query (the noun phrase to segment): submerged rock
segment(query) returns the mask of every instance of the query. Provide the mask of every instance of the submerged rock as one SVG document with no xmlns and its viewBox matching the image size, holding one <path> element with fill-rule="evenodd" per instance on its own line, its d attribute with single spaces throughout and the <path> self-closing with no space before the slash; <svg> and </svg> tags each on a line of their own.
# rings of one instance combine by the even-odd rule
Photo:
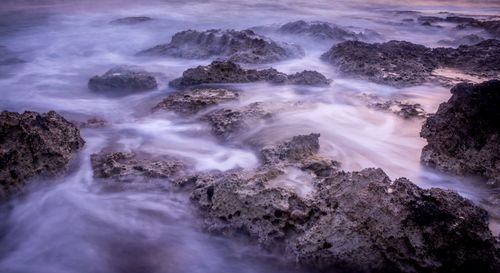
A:
<svg viewBox="0 0 500 273">
<path fill-rule="evenodd" d="M 380 34 L 372 30 L 367 30 L 367 29 L 362 32 L 357 33 L 337 25 L 331 23 L 318 21 L 314 21 L 308 22 L 301 20 L 282 25 L 278 30 L 278 32 L 287 34 L 302 35 L 307 35 L 312 38 L 318 40 L 330 40 L 336 42 L 341 42 L 349 40 L 378 40 L 382 38 Z"/>
<path fill-rule="evenodd" d="M 347 41 L 332 47 L 329 51 L 322 55 L 321 59 L 334 65 L 343 73 L 356 76 L 379 83 L 401 86 L 420 84 L 424 82 L 429 78 L 432 71 L 439 66 L 432 54 L 432 50 L 424 46 L 402 41 L 392 41 L 385 43 L 378 43 L 372 44 L 356 41 Z"/>
<path fill-rule="evenodd" d="M 441 104 L 436 114 L 427 119 L 421 130 L 421 136 L 427 139 L 428 144 L 422 149 L 421 161 L 426 165 L 443 171 L 461 174 L 479 175 L 490 179 L 492 183 L 500 183 L 500 81 L 493 80 L 476 85 L 470 84 L 459 84 L 451 89 L 452 96 L 449 101 Z"/>
<path fill-rule="evenodd" d="M 204 59 L 212 57 L 224 57 L 231 61 L 245 63 L 267 63 L 280 61 L 304 56 L 304 52 L 299 46 L 291 44 L 274 41 L 266 37 L 257 34 L 250 30 L 237 31 L 235 30 L 228 30 L 215 29 L 203 31 L 188 30 L 177 33 L 172 38 L 170 43 L 156 46 L 152 48 L 140 52 L 141 55 L 163 55 L 182 58 L 193 59 Z"/>
<path fill-rule="evenodd" d="M 393 100 L 388 101 L 379 103 L 373 103 L 368 106 L 372 107 L 372 108 L 384 111 L 391 112 L 401 117 L 406 119 L 415 118 L 425 118 L 429 115 L 425 111 L 420 104 L 405 101 Z"/>
<path fill-rule="evenodd" d="M 233 91 L 220 88 L 200 88 L 202 89 L 197 89 L 172 93 L 152 109 L 157 110 L 162 109 L 176 112 L 180 114 L 191 115 L 215 105 L 226 102 L 238 99 L 240 93 Z"/>
<path fill-rule="evenodd" d="M 184 71 L 182 77 L 174 80 L 169 83 L 172 87 L 184 87 L 203 84 L 234 83 L 245 83 L 263 81 L 275 84 L 299 84 L 320 86 L 329 85 L 331 81 L 317 71 L 305 71 L 291 75 L 280 72 L 272 68 L 262 70 L 244 69 L 239 65 L 230 61 L 213 61 L 210 65 L 193 68 Z"/>
<path fill-rule="evenodd" d="M 460 37 L 459 37 L 453 40 L 443 40 L 439 41 L 440 44 L 448 46 L 452 46 L 469 45 L 474 45 L 485 40 L 485 39 L 475 34 L 470 34 Z"/>
<path fill-rule="evenodd" d="M 223 139 L 228 139 L 236 133 L 255 125 L 255 123 L 261 122 L 272 117 L 272 113 L 265 108 L 262 102 L 257 102 L 238 108 L 221 108 L 208 113 L 202 117 L 202 120 L 207 121 L 211 128 L 212 133 L 216 136 Z"/>
<path fill-rule="evenodd" d="M 116 19 L 110 22 L 110 24 L 123 25 L 132 25 L 141 23 L 153 20 L 152 18 L 145 16 L 130 16 L 132 17 L 127 17 Z"/>
<path fill-rule="evenodd" d="M 28 111 L 21 114 L 14 112 L 9 112 L 5 111 L 0 113 L 0 167 L 0 198 L 4 198 L 13 193 L 19 192 L 25 184 L 28 179 L 37 176 L 52 176 L 63 172 L 74 154 L 83 147 L 85 141 L 81 138 L 79 129 L 54 111 L 43 114 Z"/>
<path fill-rule="evenodd" d="M 279 252 L 285 258 L 300 265 L 329 272 L 339 270 L 354 272 L 466 272 L 473 269 L 482 272 L 496 272 L 499 268 L 498 243 L 489 230 L 487 212 L 453 192 L 439 189 L 423 190 L 404 178 L 391 181 L 381 169 L 366 169 L 359 172 L 340 172 L 337 165 L 322 159 L 316 154 L 318 150 L 317 133 L 306 136 L 296 136 L 291 140 L 263 150 L 264 165 L 255 171 L 238 170 L 221 173 L 193 176 L 178 183 L 192 190 L 192 200 L 199 208 L 209 231 L 230 236 L 246 235 L 266 249 Z M 293 167 L 300 167 L 305 177 L 302 184 L 310 180 L 308 194 L 302 194 L 293 186 L 289 185 L 287 174 Z"/>
<path fill-rule="evenodd" d="M 174 158 L 156 157 L 151 155 L 120 152 L 103 152 L 91 155 L 91 162 L 94 173 L 94 177 L 98 178 L 113 179 L 119 181 L 130 181 L 137 177 L 156 178 L 172 178 L 176 175 L 180 174 L 186 167 L 182 162 Z"/>
<path fill-rule="evenodd" d="M 133 66 L 118 66 L 111 69 L 101 76 L 95 76 L 90 79 L 88 83 L 88 88 L 94 91 L 132 91 L 151 90 L 157 88 L 157 83 L 154 74 Z"/>
</svg>

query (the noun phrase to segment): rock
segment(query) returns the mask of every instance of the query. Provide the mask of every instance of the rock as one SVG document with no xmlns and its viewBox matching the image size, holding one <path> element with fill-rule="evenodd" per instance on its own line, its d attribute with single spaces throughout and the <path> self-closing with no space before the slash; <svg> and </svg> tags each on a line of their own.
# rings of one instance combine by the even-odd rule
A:
<svg viewBox="0 0 500 273">
<path fill-rule="evenodd" d="M 105 127 L 108 123 L 107 121 L 101 118 L 97 117 L 92 117 L 83 122 L 73 122 L 80 128 L 100 128 Z"/>
<path fill-rule="evenodd" d="M 446 67 L 459 69 L 470 74 L 478 74 L 489 77 L 500 77 L 500 40 L 489 39 L 471 46 L 464 45 L 457 48 L 435 48 L 433 51 L 437 62 L 439 62 L 441 66 Z"/>
<path fill-rule="evenodd" d="M 461 23 L 456 27 L 459 29 L 464 29 L 472 27 L 473 28 L 478 28 L 483 29 L 490 34 L 497 37 L 500 37 L 500 20 L 494 20 L 480 21 L 473 18 L 467 18 L 470 20 L 466 20 L 462 22 L 458 22 Z"/>
<path fill-rule="evenodd" d="M 483 78 L 494 78 L 500 76 L 500 41 L 491 39 L 469 46 L 461 46 L 457 48 L 437 48 L 433 49 L 403 41 L 392 41 L 385 43 L 368 44 L 356 41 L 347 41 L 332 47 L 329 51 L 322 55 L 322 59 L 336 66 L 341 73 L 380 83 L 401 87 L 421 84 L 427 81 L 437 79 L 432 73 L 436 68 L 451 68 L 460 70 L 465 73 L 472 75 L 477 75 Z"/>
<path fill-rule="evenodd" d="M 294 162 L 307 158 L 319 152 L 319 134 L 311 134 L 309 135 L 304 135 L 294 136 L 291 140 L 281 143 L 277 145 L 273 145 L 269 147 L 264 147 L 261 151 L 262 158 L 264 163 L 267 164 L 283 162 L 283 161 Z"/>
<path fill-rule="evenodd" d="M 94 173 L 94 177 L 98 178 L 111 179 L 118 181 L 130 181 L 138 177 L 153 178 L 172 178 L 176 175 L 179 175 L 187 167 L 177 159 L 164 157 L 156 157 L 151 155 L 145 154 L 118 152 L 106 152 L 102 151 L 99 153 L 91 155 L 91 162 Z"/>
<path fill-rule="evenodd" d="M 275 84 L 304 84 L 321 86 L 330 84 L 331 81 L 318 72 L 312 71 L 305 71 L 291 75 L 284 74 L 272 68 L 262 70 L 244 69 L 239 65 L 230 61 L 215 61 L 207 66 L 200 66 L 184 71 L 182 77 L 174 80 L 169 83 L 172 87 L 182 88 L 195 85 L 206 84 L 233 83 L 245 83 L 263 81 Z"/>
<path fill-rule="evenodd" d="M 325 86 L 330 84 L 331 80 L 326 78 L 325 76 L 318 72 L 305 70 L 306 71 L 299 72 L 294 74 L 288 75 L 288 82 L 292 84 L 300 85 L 319 86 Z"/>
<path fill-rule="evenodd" d="M 401 117 L 406 119 L 415 118 L 425 118 L 429 116 L 425 111 L 420 104 L 417 104 L 405 101 L 394 100 L 390 100 L 385 102 L 379 103 L 375 103 L 368 105 L 375 109 L 384 111 L 391 112 Z"/>
<path fill-rule="evenodd" d="M 446 172 L 450 172 L 462 175 L 466 174 L 482 176 L 497 184 L 500 180 L 500 117 L 500 81 L 493 80 L 476 85 L 470 84 L 459 84 L 451 89 L 452 96 L 449 101 L 441 104 L 436 114 L 428 118 L 422 128 L 420 135 L 427 140 L 428 144 L 422 149 L 421 160 L 423 164 Z"/>
<path fill-rule="evenodd" d="M 442 40 L 437 43 L 439 43 L 443 45 L 450 46 L 470 45 L 474 45 L 485 40 L 485 39 L 477 35 L 473 34 L 469 34 L 461 37 L 459 37 L 453 40 Z"/>
<path fill-rule="evenodd" d="M 304 51 L 299 46 L 291 44 L 274 41 L 266 37 L 257 34 L 250 30 L 237 31 L 235 30 L 228 30 L 215 29 L 204 31 L 188 30 L 177 33 L 172 38 L 170 43 L 156 46 L 138 53 L 141 55 L 162 55 L 190 59 L 204 59 L 212 57 L 223 57 L 235 62 L 248 63 L 267 63 L 281 61 L 304 56 Z"/>
<path fill-rule="evenodd" d="M 264 165 L 255 171 L 235 170 L 228 172 L 194 176 L 179 183 L 192 190 L 191 199 L 199 209 L 210 232 L 232 236 L 246 235 L 251 241 L 256 242 L 266 249 L 280 253 L 284 259 L 321 272 L 410 272 L 468 272 L 473 269 L 482 272 L 497 272 L 500 265 L 498 243 L 489 230 L 487 212 L 453 192 L 439 189 L 422 190 L 403 177 L 392 182 L 381 169 L 366 169 L 359 172 L 344 172 L 337 169 L 338 165 L 318 158 L 318 134 L 312 134 L 307 136 L 296 136 L 292 140 L 263 149 Z M 299 165 L 309 179 L 311 190 L 307 195 L 300 194 L 292 187 L 286 187 L 289 169 Z"/>
<path fill-rule="evenodd" d="M 255 123 L 272 118 L 272 113 L 265 108 L 262 102 L 257 102 L 238 108 L 221 108 L 208 113 L 202 117 L 202 120 L 207 121 L 211 127 L 212 133 L 216 136 L 222 139 L 229 139 L 234 134 L 255 125 Z"/>
<path fill-rule="evenodd" d="M 21 191 L 27 180 L 36 176 L 46 177 L 55 175 L 63 172 L 75 153 L 83 147 L 85 141 L 81 138 L 79 130 L 76 127 L 54 111 L 43 114 L 27 111 L 21 114 L 14 112 L 9 112 L 5 111 L 0 114 L 0 167 L 0 198 L 4 198 Z"/>
<path fill-rule="evenodd" d="M 278 30 L 278 32 L 289 34 L 305 34 L 315 39 L 320 40 L 347 41 L 345 40 L 357 40 L 361 38 L 360 34 L 347 30 L 338 26 L 334 24 L 323 22 L 318 21 L 310 22 L 306 22 L 302 20 L 292 22 L 282 25 Z"/>
<path fill-rule="evenodd" d="M 118 66 L 111 69 L 101 76 L 95 76 L 90 79 L 88 83 L 89 90 L 97 91 L 134 91 L 151 90 L 157 88 L 157 82 L 153 73 L 147 72 L 136 67 L 132 66 Z"/>
<path fill-rule="evenodd" d="M 432 50 L 423 46 L 401 41 L 392 41 L 385 43 L 378 43 L 372 44 L 356 41 L 348 41 L 339 44 L 333 47 L 321 57 L 321 59 L 334 65 L 343 73 L 380 83 L 398 86 L 404 86 L 420 84 L 429 79 L 431 73 L 438 65 L 433 56 Z"/>
<path fill-rule="evenodd" d="M 153 20 L 152 18 L 145 16 L 133 16 L 131 17 L 127 17 L 116 19 L 110 22 L 110 24 L 123 25 L 132 25 L 141 23 Z"/>
<path fill-rule="evenodd" d="M 204 88 L 200 89 L 197 89 L 172 93 L 152 109 L 155 111 L 161 109 L 167 110 L 186 115 L 193 115 L 212 106 L 222 103 L 238 99 L 240 93 L 233 91 L 220 88 Z"/>
</svg>

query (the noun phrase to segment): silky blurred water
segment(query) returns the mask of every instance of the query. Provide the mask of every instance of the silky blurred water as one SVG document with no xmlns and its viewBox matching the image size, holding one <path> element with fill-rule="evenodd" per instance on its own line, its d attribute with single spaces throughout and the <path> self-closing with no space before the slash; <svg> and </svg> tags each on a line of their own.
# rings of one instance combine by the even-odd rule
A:
<svg viewBox="0 0 500 273">
<path fill-rule="evenodd" d="M 11 1 L 1 1 L 0 6 L 0 43 L 25 60 L 24 64 L 0 67 L 0 109 L 14 111 L 34 110 L 44 112 L 55 109 L 70 120 L 80 122 L 95 117 L 106 120 L 106 127 L 81 129 L 87 145 L 73 162 L 71 172 L 66 176 L 34 185 L 25 196 L 2 205 L 0 216 L 0 272 L 186 272 L 294 272 L 279 262 L 279 258 L 242 243 L 205 234 L 189 203 L 188 196 L 170 187 L 167 181 L 139 182 L 115 186 L 93 179 L 89 155 L 107 147 L 117 147 L 121 150 L 182 157 L 191 162 L 198 171 L 240 168 L 252 169 L 259 164 L 254 151 L 243 144 L 251 142 L 271 143 L 297 134 L 320 133 L 321 154 L 341 162 L 345 170 L 358 170 L 368 167 L 381 167 L 393 178 L 406 176 L 422 187 L 439 187 L 453 189 L 490 211 L 492 231 L 499 233 L 498 189 L 490 188 L 480 181 L 443 175 L 421 167 L 419 163 L 420 152 L 426 141 L 418 136 L 423 120 L 405 120 L 391 113 L 380 112 L 367 107 L 366 98 L 399 99 L 420 103 L 430 114 L 450 96 L 449 88 L 429 84 L 400 89 L 339 76 L 331 66 L 320 61 L 318 56 L 331 47 L 332 43 L 268 33 L 273 39 L 298 43 L 305 48 L 306 57 L 268 65 L 247 66 L 259 68 L 273 67 L 285 73 L 292 73 L 304 70 L 316 70 L 334 80 L 330 87 L 274 86 L 262 83 L 237 85 L 242 94 L 239 101 L 230 104 L 243 105 L 260 100 L 280 111 L 271 121 L 257 124 L 237 137 L 239 144 L 222 143 L 214 138 L 206 124 L 165 112 L 151 113 L 150 109 L 172 90 L 167 83 L 188 68 L 208 64 L 211 60 L 183 60 L 165 57 L 149 58 L 136 57 L 134 53 L 160 43 L 166 43 L 174 33 L 187 29 L 233 28 L 238 29 L 279 24 L 301 19 L 329 21 L 355 30 L 368 28 L 379 32 L 385 40 L 398 39 L 436 47 L 441 40 L 456 38 L 458 34 L 452 27 L 430 28 L 401 21 L 417 15 L 393 11 L 417 10 L 428 14 L 445 11 L 486 16 L 500 14 L 500 8 L 495 1 L 412 1 L 395 3 L 390 1 L 187 1 Z M 112 96 L 88 91 L 88 78 L 121 64 L 133 64 L 159 74 L 159 90 L 123 96 Z M 283 180 L 305 196 L 311 192 L 309 181 L 292 168 Z M 154 20 L 135 25 L 111 25 L 108 21 L 127 16 L 151 16 Z"/>
</svg>

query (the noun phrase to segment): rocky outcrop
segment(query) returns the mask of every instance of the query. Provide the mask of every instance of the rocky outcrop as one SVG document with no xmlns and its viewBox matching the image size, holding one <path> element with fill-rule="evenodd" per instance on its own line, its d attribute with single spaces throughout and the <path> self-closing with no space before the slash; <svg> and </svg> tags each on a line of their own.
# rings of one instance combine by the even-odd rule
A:
<svg viewBox="0 0 500 273">
<path fill-rule="evenodd" d="M 479 175 L 488 178 L 493 183 L 500 183 L 500 107 L 500 81 L 494 80 L 475 85 L 471 84 L 459 84 L 451 89 L 452 96 L 449 101 L 441 104 L 436 114 L 427 119 L 421 130 L 421 136 L 427 139 L 428 144 L 422 149 L 421 160 L 425 165 L 444 171 L 461 174 Z"/>
<path fill-rule="evenodd" d="M 402 41 L 392 41 L 385 43 L 378 43 L 372 44 L 356 41 L 347 41 L 332 47 L 329 51 L 322 55 L 322 60 L 326 61 L 336 66 L 340 72 L 376 82 L 391 85 L 402 86 L 420 84 L 424 82 L 430 77 L 430 73 L 439 66 L 436 62 L 431 49 L 424 46 Z"/>
<path fill-rule="evenodd" d="M 474 45 L 485 40 L 485 39 L 475 34 L 470 34 L 451 40 L 442 40 L 437 43 L 447 46 L 451 46 L 456 47 L 462 45 Z"/>
<path fill-rule="evenodd" d="M 110 24 L 119 25 L 133 25 L 149 21 L 153 20 L 152 18 L 145 16 L 130 16 L 132 17 L 127 17 L 116 19 L 110 22 Z"/>
<path fill-rule="evenodd" d="M 91 155 L 91 162 L 94 173 L 94 177 L 98 178 L 111 179 L 118 181 L 130 181 L 138 177 L 143 177 L 151 179 L 158 178 L 172 178 L 176 175 L 180 175 L 185 168 L 185 165 L 177 159 L 164 157 L 156 157 L 151 155 L 139 153 L 113 152 L 106 152 L 102 151 L 99 153 Z"/>
<path fill-rule="evenodd" d="M 4 198 L 11 194 L 19 192 L 25 184 L 27 180 L 36 176 L 52 176 L 63 172 L 74 154 L 83 147 L 84 141 L 81 137 L 78 129 L 54 111 L 43 114 L 28 111 L 21 114 L 14 112 L 9 112 L 5 111 L 0 114 L 0 167 L 0 198 Z"/>
<path fill-rule="evenodd" d="M 232 236 L 246 236 L 266 249 L 277 252 L 290 261 L 306 267 L 330 272 L 338 270 L 352 272 L 466 272 L 473 270 L 484 272 L 496 272 L 500 267 L 498 243 L 489 231 L 487 213 L 454 192 L 438 189 L 423 190 L 404 178 L 391 181 L 381 169 L 366 169 L 359 172 L 344 172 L 338 170 L 338 164 L 321 158 L 317 153 L 319 147 L 317 134 L 301 136 L 297 136 L 290 140 L 264 149 L 262 155 L 264 164 L 256 171 L 235 170 L 223 173 L 215 173 L 194 176 L 176 181 L 179 185 L 192 190 L 191 198 L 205 220 L 206 227 L 210 232 Z M 290 185 L 287 174 L 293 170 L 299 170 L 304 174 L 299 185 L 310 187 L 306 194 L 301 193 L 296 186 Z"/>
<path fill-rule="evenodd" d="M 420 84 L 436 78 L 432 75 L 433 70 L 443 67 L 457 69 L 468 74 L 491 78 L 500 76 L 500 57 L 500 41 L 494 40 L 487 40 L 471 46 L 461 46 L 457 48 L 437 48 L 433 49 L 403 41 L 392 41 L 385 43 L 368 44 L 356 41 L 349 41 L 338 44 L 322 55 L 322 59 L 336 66 L 341 73 L 380 83 L 401 87 Z"/>
<path fill-rule="evenodd" d="M 455 49 L 453 48 L 437 48 L 433 50 L 433 55 L 434 53 L 437 62 L 443 67 L 455 68 L 471 74 L 489 77 L 500 77 L 500 40 L 490 39 L 473 45 L 463 45 Z"/>
<path fill-rule="evenodd" d="M 189 30 L 180 32 L 174 35 L 169 44 L 158 45 L 154 47 L 143 51 L 138 54 L 143 55 L 162 55 L 190 59 L 206 59 L 212 57 L 223 57 L 235 62 L 248 63 L 267 63 L 280 61 L 304 56 L 304 52 L 299 46 L 291 44 L 274 41 L 266 37 L 257 34 L 250 30 L 237 31 L 235 30 L 228 30 L 215 29 L 203 31 Z"/>
<path fill-rule="evenodd" d="M 321 74 L 314 71 L 305 71 L 291 75 L 279 72 L 273 68 L 261 70 L 250 69 L 246 70 L 236 63 L 229 61 L 213 61 L 210 65 L 193 68 L 184 71 L 182 77 L 169 82 L 171 86 L 181 88 L 195 85 L 206 84 L 231 83 L 245 83 L 262 81 L 277 84 L 294 84 L 315 85 L 320 86 L 329 85 L 331 81 Z"/>
<path fill-rule="evenodd" d="M 237 100 L 239 96 L 239 93 L 231 90 L 219 88 L 202 88 L 172 93 L 153 108 L 154 111 L 162 109 L 171 111 L 185 115 L 193 115 L 212 106 L 218 105 L 218 104 L 230 101 Z"/>
<path fill-rule="evenodd" d="M 151 90 L 157 88 L 157 83 L 154 74 L 133 66 L 118 66 L 111 69 L 101 76 L 95 76 L 90 79 L 88 83 L 89 90 L 97 91 L 134 91 Z"/>
<path fill-rule="evenodd" d="M 263 103 L 259 102 L 255 102 L 245 106 L 237 108 L 221 108 L 208 113 L 202 117 L 202 120 L 208 122 L 214 135 L 225 140 L 229 139 L 236 133 L 255 125 L 256 123 L 264 121 L 272 117 L 272 112 L 267 109 Z"/>
<path fill-rule="evenodd" d="M 381 39 L 381 35 L 374 31 L 370 30 L 365 30 L 362 32 L 357 33 L 355 32 L 331 23 L 318 21 L 314 21 L 308 22 L 301 20 L 282 25 L 278 30 L 278 32 L 286 34 L 302 35 L 306 35 L 314 39 L 319 40 L 329 40 L 335 42 L 341 42 L 349 40 L 377 40 Z"/>
</svg>

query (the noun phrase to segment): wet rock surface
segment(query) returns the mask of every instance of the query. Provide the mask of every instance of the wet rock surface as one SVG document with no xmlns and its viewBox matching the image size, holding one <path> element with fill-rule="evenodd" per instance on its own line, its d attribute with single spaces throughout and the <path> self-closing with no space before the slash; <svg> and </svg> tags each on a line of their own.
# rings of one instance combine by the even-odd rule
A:
<svg viewBox="0 0 500 273">
<path fill-rule="evenodd" d="M 500 184 L 500 110 L 498 106 L 500 102 L 500 81 L 494 80 L 475 85 L 471 84 L 459 84 L 451 89 L 452 96 L 449 101 L 441 104 L 436 114 L 427 119 L 421 130 L 421 136 L 427 139 L 428 144 L 422 150 L 421 160 L 425 165 L 439 169 L 443 171 L 452 173 L 478 175 L 488 178 L 493 183 Z"/>
<path fill-rule="evenodd" d="M 464 45 L 455 49 L 451 48 L 437 48 L 433 50 L 436 60 L 444 67 L 456 68 L 468 73 L 473 74 L 491 77 L 500 77 L 500 40 L 490 39 L 473 45 L 468 46 Z"/>
<path fill-rule="evenodd" d="M 110 24 L 121 25 L 132 25 L 141 23 L 153 20 L 151 17 L 143 16 L 130 16 L 132 17 L 127 17 L 116 19 L 110 22 Z"/>
<path fill-rule="evenodd" d="M 98 178 L 111 179 L 124 182 L 133 180 L 138 177 L 153 178 L 159 178 L 170 179 L 184 171 L 186 167 L 182 162 L 175 158 L 161 157 L 155 157 L 151 155 L 141 153 L 119 152 L 108 152 L 102 151 L 99 153 L 91 155 L 91 162 L 94 173 L 94 177 Z"/>
<path fill-rule="evenodd" d="M 321 56 L 323 60 L 334 65 L 343 73 L 379 83 L 401 87 L 421 84 L 428 81 L 437 79 L 431 74 L 434 70 L 441 67 L 458 69 L 462 72 L 487 78 L 498 77 L 500 73 L 500 57 L 500 41 L 491 39 L 469 46 L 461 46 L 457 48 L 437 48 L 433 49 L 403 41 L 392 41 L 385 43 L 370 44 L 357 41 L 349 41 L 338 44 Z"/>
<path fill-rule="evenodd" d="M 318 21 L 314 21 L 308 22 L 301 20 L 282 25 L 278 30 L 278 32 L 287 34 L 302 35 L 306 35 L 314 39 L 319 40 L 330 40 L 336 42 L 340 42 L 350 40 L 374 40 L 381 39 L 381 35 L 371 30 L 365 30 L 362 32 L 357 33 L 337 25 L 331 23 Z"/>
<path fill-rule="evenodd" d="M 162 109 L 167 110 L 186 115 L 192 115 L 198 112 L 219 104 L 230 101 L 237 100 L 239 96 L 238 92 L 220 88 L 200 88 L 196 89 L 172 93 L 153 108 L 154 111 Z"/>
<path fill-rule="evenodd" d="M 213 61 L 210 65 L 193 68 L 184 71 L 182 77 L 174 80 L 169 83 L 171 86 L 179 88 L 203 84 L 234 83 L 244 83 L 264 81 L 274 84 L 300 84 L 318 86 L 322 86 L 330 84 L 331 80 L 328 79 L 320 73 L 315 71 L 305 71 L 290 75 L 278 71 L 272 68 L 262 70 L 246 69 L 235 63 L 230 61 Z"/>
<path fill-rule="evenodd" d="M 474 45 L 481 42 L 485 40 L 484 38 L 478 35 L 474 34 L 471 34 L 460 37 L 459 37 L 453 40 L 442 40 L 438 42 L 441 44 L 447 46 L 454 46 L 452 47 L 463 45 Z"/>
<path fill-rule="evenodd" d="M 138 53 L 141 55 L 162 55 L 190 59 L 206 59 L 212 57 L 223 57 L 235 62 L 246 63 L 267 63 L 280 61 L 304 56 L 304 52 L 299 46 L 291 44 L 274 41 L 266 37 L 257 34 L 251 30 L 241 30 L 243 31 L 214 29 L 204 31 L 188 30 L 177 33 L 172 38 L 170 43 L 153 47 Z"/>
<path fill-rule="evenodd" d="M 372 44 L 356 41 L 348 41 L 339 44 L 333 47 L 321 57 L 321 59 L 334 65 L 343 73 L 351 75 L 356 75 L 364 79 L 370 80 L 379 83 L 401 86 L 421 84 L 429 78 L 431 72 L 439 66 L 432 54 L 432 50 L 423 46 L 401 41 L 392 41 L 385 43 L 378 43 Z"/>
<path fill-rule="evenodd" d="M 0 113 L 0 167 L 0 198 L 4 198 L 10 195 L 21 191 L 27 180 L 36 176 L 46 177 L 55 175 L 63 172 L 74 155 L 79 150 L 83 147 L 85 141 L 81 138 L 79 130 L 76 127 L 54 111 L 43 114 L 28 111 L 21 114 L 20 113 L 4 111 Z"/>
<path fill-rule="evenodd" d="M 125 91 L 123 92 L 134 91 L 151 90 L 157 88 L 157 82 L 154 74 L 143 70 L 134 66 L 118 66 L 109 70 L 104 74 L 100 76 L 94 76 L 89 80 L 88 85 L 89 89 L 96 91 Z"/>
<path fill-rule="evenodd" d="M 257 123 L 262 122 L 268 119 L 272 118 L 272 112 L 267 109 L 265 104 L 260 102 L 256 102 L 237 108 L 221 108 L 208 113 L 201 118 L 204 121 L 208 122 L 214 135 L 224 140 L 230 139 L 236 133 L 249 128 Z"/>
<path fill-rule="evenodd" d="M 388 101 L 369 104 L 369 106 L 375 109 L 388 112 L 391 112 L 401 117 L 406 119 L 415 118 L 425 118 L 429 116 L 425 111 L 420 104 L 409 102 L 407 101 L 391 100 Z"/>
<path fill-rule="evenodd" d="M 454 192 L 438 189 L 423 190 L 404 178 L 391 181 L 381 169 L 367 169 L 357 172 L 340 172 L 337 163 L 321 158 L 318 154 L 318 134 L 295 136 L 288 141 L 264 148 L 261 156 L 264 164 L 256 171 L 235 170 L 223 173 L 201 174 L 179 180 L 178 184 L 192 191 L 191 199 L 199 208 L 208 231 L 229 236 L 246 236 L 257 242 L 266 249 L 279 252 L 287 259 L 300 265 L 326 271 L 339 270 L 353 272 L 466 272 L 473 269 L 483 272 L 494 272 L 499 269 L 498 244 L 488 228 L 487 213 Z M 292 187 L 277 186 L 276 181 L 284 180 L 289 167 L 297 167 L 310 177 L 312 190 L 305 196 L 301 195 Z"/>
</svg>

